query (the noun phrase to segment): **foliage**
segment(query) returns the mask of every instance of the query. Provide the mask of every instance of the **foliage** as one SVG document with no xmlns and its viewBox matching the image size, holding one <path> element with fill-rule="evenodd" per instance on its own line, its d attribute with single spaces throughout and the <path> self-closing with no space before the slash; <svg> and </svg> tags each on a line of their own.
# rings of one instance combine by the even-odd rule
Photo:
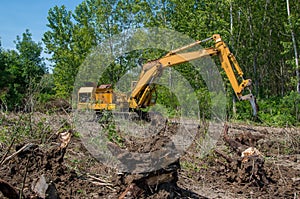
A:
<svg viewBox="0 0 300 199">
<path fill-rule="evenodd" d="M 26 32 L 22 34 L 22 37 L 18 36 L 15 42 L 17 51 L 15 50 L 1 50 L 0 53 L 1 60 L 0 73 L 3 80 L 0 84 L 0 104 L 7 110 L 11 110 L 22 109 L 26 108 L 27 103 L 24 103 L 31 95 L 32 92 L 43 76 L 46 72 L 46 68 L 41 56 L 42 50 L 42 43 L 36 43 L 32 40 L 32 36 L 28 29 Z"/>
<path fill-rule="evenodd" d="M 173 117 L 178 115 L 177 111 L 179 111 L 178 108 L 180 104 L 179 103 L 177 98 L 171 90 L 163 86 L 159 85 L 156 86 L 157 99 L 156 104 L 158 104 L 162 106 L 166 109 L 168 116 Z M 159 112 L 164 112 L 164 110 L 159 110 Z"/>
<path fill-rule="evenodd" d="M 264 107 L 261 111 L 261 115 L 262 119 L 267 121 L 274 125 L 284 126 L 285 125 L 295 125 L 300 122 L 299 114 L 300 106 L 300 95 L 296 92 L 293 91 L 289 94 L 282 98 L 273 99 L 272 101 L 268 99 L 268 103 L 263 103 Z"/>
<path fill-rule="evenodd" d="M 300 96 L 296 91 L 291 91 L 291 93 L 282 98 L 280 97 L 276 97 L 265 99 L 258 99 L 259 111 L 259 120 L 265 124 L 274 126 L 299 125 L 300 121 L 300 116 L 299 118 L 300 110 Z M 238 103 L 237 106 L 238 113 L 236 119 L 246 119 L 251 120 L 251 114 L 248 112 L 251 108 L 249 103 Z"/>
<path fill-rule="evenodd" d="M 71 20 L 72 13 L 66 10 L 65 6 L 60 7 L 56 6 L 50 9 L 48 17 L 49 24 L 46 25 L 53 31 L 47 31 L 44 35 L 43 42 L 45 43 L 47 52 L 53 54 L 50 60 L 54 62 L 55 66 L 53 72 L 56 95 L 60 97 L 64 97 L 72 91 L 72 86 L 74 82 L 75 76 L 77 72 L 76 68 L 73 66 L 78 66 L 80 57 L 74 49 L 73 44 L 77 44 L 73 40 L 72 34 L 73 30 L 73 24 Z"/>
<path fill-rule="evenodd" d="M 43 104 L 54 98 L 55 93 L 54 90 L 54 86 L 53 75 L 51 74 L 44 74 L 41 79 L 39 83 L 39 91 L 37 95 L 37 98 L 38 102 Z"/>
<path fill-rule="evenodd" d="M 1 112 L 1 117 L 0 139 L 3 144 L 9 145 L 11 142 L 20 143 L 27 139 L 29 137 L 35 139 L 41 144 L 45 143 L 51 134 L 50 133 L 54 130 L 48 125 L 50 125 L 47 121 L 49 117 L 46 115 L 41 116 L 37 114 L 31 113 L 5 113 Z"/>
<path fill-rule="evenodd" d="M 118 144 L 120 146 L 122 146 L 123 142 L 123 140 L 121 136 L 120 136 L 116 127 L 115 121 L 114 121 L 113 117 L 112 112 L 108 111 L 103 111 L 97 116 L 99 117 L 99 121 L 98 122 L 102 125 L 103 129 L 103 131 L 106 135 L 107 139 L 111 142 Z"/>
</svg>

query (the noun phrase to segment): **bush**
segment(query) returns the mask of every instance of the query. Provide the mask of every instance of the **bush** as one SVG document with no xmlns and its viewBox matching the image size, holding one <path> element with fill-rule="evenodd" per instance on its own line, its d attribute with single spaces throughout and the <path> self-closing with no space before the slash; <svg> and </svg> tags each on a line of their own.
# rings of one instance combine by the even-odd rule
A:
<svg viewBox="0 0 300 199">
<path fill-rule="evenodd" d="M 292 125 L 296 126 L 300 124 L 300 95 L 296 92 L 292 91 L 287 95 L 283 97 L 277 97 L 265 99 L 259 99 L 257 100 L 259 107 L 258 117 L 261 121 L 270 125 L 279 126 Z M 237 103 L 237 111 L 238 111 L 236 119 L 241 120 L 247 120 L 251 119 L 251 114 L 248 114 L 251 108 L 250 103 Z"/>
</svg>

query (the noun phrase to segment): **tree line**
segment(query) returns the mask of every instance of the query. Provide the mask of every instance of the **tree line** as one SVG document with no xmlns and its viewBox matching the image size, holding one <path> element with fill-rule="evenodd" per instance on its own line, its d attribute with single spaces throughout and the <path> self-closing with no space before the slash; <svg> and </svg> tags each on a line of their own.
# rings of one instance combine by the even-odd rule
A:
<svg viewBox="0 0 300 199">
<path fill-rule="evenodd" d="M 23 37 L 17 36 L 15 43 L 16 50 L 6 50 L 2 48 L 0 43 L 0 104 L 2 110 L 19 110 L 23 109 L 27 110 L 31 110 L 33 105 L 29 103 L 25 103 L 26 100 L 33 100 L 33 94 L 37 92 L 38 86 L 41 82 L 41 80 L 47 72 L 46 66 L 44 60 L 41 56 L 42 50 L 42 43 L 37 43 L 32 40 L 32 36 L 28 29 L 21 35 Z"/>
<path fill-rule="evenodd" d="M 83 0 L 74 11 L 69 10 L 64 6 L 56 6 L 48 10 L 48 31 L 44 33 L 42 41 L 45 46 L 45 52 L 51 55 L 50 60 L 53 66 L 53 74 L 51 74 L 51 96 L 62 98 L 70 98 L 78 68 L 84 61 L 86 57 L 94 47 L 118 34 L 130 29 L 142 27 L 156 27 L 172 29 L 187 35 L 196 40 L 209 37 L 215 33 L 219 33 L 235 55 L 247 78 L 252 78 L 254 85 L 254 93 L 259 99 L 262 118 L 268 120 L 285 123 L 289 121 L 294 124 L 300 121 L 299 104 L 300 82 L 298 60 L 300 18 L 298 10 L 300 5 L 297 1 L 255 0 L 228 0 L 222 1 L 200 0 L 163 0 L 159 1 L 147 0 Z M 0 96 L 1 104 L 7 104 L 11 109 L 22 102 L 23 96 L 30 87 L 40 81 L 47 73 L 41 54 L 41 44 L 33 42 L 30 34 L 27 30 L 22 39 L 18 37 L 16 44 L 17 51 L 7 50 L 1 50 L 1 75 Z M 135 67 L 134 61 L 129 63 L 129 56 L 132 60 L 140 55 L 136 52 L 129 55 L 125 55 L 112 64 L 107 74 L 106 83 L 115 83 L 121 78 L 123 73 L 116 72 L 130 66 Z M 184 67 L 178 66 L 177 70 L 183 72 L 197 92 L 202 93 L 200 99 L 205 98 L 206 93 L 203 83 L 198 83 L 194 80 L 199 78 L 191 71 L 185 69 L 188 65 Z M 245 117 L 246 105 L 237 104 L 240 111 L 235 115 L 229 108 L 229 116 L 239 118 Z M 160 54 L 150 50 L 142 55 L 147 59 L 158 59 Z M 279 117 L 274 121 L 274 115 Z M 230 99 L 233 93 L 229 92 Z M 228 106 L 232 106 L 231 100 Z"/>
</svg>

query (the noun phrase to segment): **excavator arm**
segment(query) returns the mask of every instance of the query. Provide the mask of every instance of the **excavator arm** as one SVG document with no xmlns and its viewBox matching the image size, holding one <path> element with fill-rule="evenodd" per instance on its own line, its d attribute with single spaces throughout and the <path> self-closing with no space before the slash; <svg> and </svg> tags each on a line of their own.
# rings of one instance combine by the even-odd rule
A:
<svg viewBox="0 0 300 199">
<path fill-rule="evenodd" d="M 163 70 L 167 67 L 171 67 L 179 64 L 202 58 L 208 56 L 219 56 L 222 68 L 223 68 L 229 80 L 236 95 L 239 100 L 249 100 L 252 106 L 253 110 L 253 115 L 256 116 L 257 114 L 257 107 L 254 96 L 252 95 L 249 87 L 251 84 L 251 79 L 243 79 L 243 73 L 237 61 L 234 56 L 230 51 L 226 44 L 222 40 L 219 34 L 215 34 L 211 37 L 201 41 L 197 41 L 193 43 L 175 50 L 171 51 L 163 57 L 157 60 L 151 61 L 144 64 L 139 79 L 134 87 L 128 100 L 130 109 L 135 109 L 144 108 L 153 105 L 151 101 L 152 93 L 155 92 L 155 86 L 153 83 L 156 78 L 162 75 Z M 216 46 L 196 51 L 181 53 L 180 52 L 201 43 L 208 41 L 209 40 L 214 40 Z M 250 94 L 243 96 L 243 91 L 247 88 L 249 88 Z M 242 81 L 239 83 L 234 71 L 234 69 Z"/>
</svg>

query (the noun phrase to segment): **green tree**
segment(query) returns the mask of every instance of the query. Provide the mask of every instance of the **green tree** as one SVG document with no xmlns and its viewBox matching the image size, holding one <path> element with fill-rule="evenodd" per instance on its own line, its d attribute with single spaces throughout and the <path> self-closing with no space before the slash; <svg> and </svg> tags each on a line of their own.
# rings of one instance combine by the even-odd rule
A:
<svg viewBox="0 0 300 199">
<path fill-rule="evenodd" d="M 46 72 L 45 64 L 41 56 L 42 48 L 41 43 L 37 43 L 32 40 L 32 36 L 28 29 L 22 35 L 22 37 L 18 36 L 15 42 L 17 50 L 1 50 L 0 55 L 1 56 L 0 63 L 0 72 L 1 76 L 0 91 L 0 97 L 1 103 L 5 105 L 7 109 L 12 110 L 18 108 L 24 108 L 26 99 L 26 95 L 38 84 L 41 78 Z"/>
<path fill-rule="evenodd" d="M 81 61 L 80 56 L 74 49 L 74 45 L 77 45 L 77 43 L 73 41 L 73 36 L 74 26 L 72 20 L 72 15 L 71 11 L 66 10 L 65 6 L 60 7 L 56 6 L 50 9 L 48 15 L 48 22 L 47 26 L 51 29 L 44 34 L 43 41 L 46 46 L 46 52 L 52 55 L 50 59 L 54 64 L 53 76 L 54 80 L 56 95 L 59 97 L 67 97 L 72 90 L 72 86 L 74 82 L 75 76 Z"/>
<path fill-rule="evenodd" d="M 41 56 L 41 54 L 43 50 L 42 45 L 41 43 L 37 43 L 32 40 L 32 35 L 29 31 L 28 28 L 25 33 L 22 34 L 22 38 L 19 36 L 17 36 L 17 40 L 15 41 L 17 52 L 18 50 L 19 58 L 19 63 L 21 67 L 22 74 L 21 75 L 27 85 L 31 84 L 32 83 L 37 83 L 46 72 L 47 72 L 46 67 L 44 60 Z"/>
</svg>

